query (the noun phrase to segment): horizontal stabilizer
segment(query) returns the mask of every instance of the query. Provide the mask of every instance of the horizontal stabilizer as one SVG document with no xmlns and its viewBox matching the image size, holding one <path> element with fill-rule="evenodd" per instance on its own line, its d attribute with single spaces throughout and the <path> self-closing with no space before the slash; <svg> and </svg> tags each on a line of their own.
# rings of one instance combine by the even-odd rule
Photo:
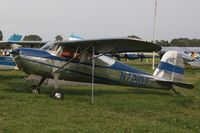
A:
<svg viewBox="0 0 200 133">
<path fill-rule="evenodd" d="M 177 86 L 188 89 L 193 89 L 194 87 L 195 86 L 190 83 L 180 82 L 168 81 L 160 80 L 156 80 L 157 82 L 163 84 L 161 83 L 168 84 L 169 84 Z"/>
</svg>

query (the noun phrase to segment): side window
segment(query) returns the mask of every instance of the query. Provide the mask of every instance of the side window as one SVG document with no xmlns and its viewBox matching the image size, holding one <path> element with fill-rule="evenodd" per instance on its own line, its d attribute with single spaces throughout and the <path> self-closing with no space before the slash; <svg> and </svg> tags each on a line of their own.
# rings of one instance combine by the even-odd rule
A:
<svg viewBox="0 0 200 133">
<path fill-rule="evenodd" d="M 87 52 L 86 52 L 84 53 L 80 56 L 79 60 L 81 63 L 90 61 L 92 57 L 90 56 L 92 55 Z"/>
<path fill-rule="evenodd" d="M 77 52 L 76 49 L 72 48 L 71 49 L 69 48 L 65 48 L 63 49 L 62 50 L 62 51 L 60 55 L 60 57 L 64 58 L 70 60 L 68 59 L 74 58 L 76 59 L 73 60 L 75 61 L 79 61 L 79 57 L 75 58 L 75 57 L 78 56 L 79 52 L 78 54 L 78 50 Z"/>
<path fill-rule="evenodd" d="M 61 55 L 61 57 L 68 58 L 73 58 L 74 56 L 74 52 L 65 50 L 64 49 Z"/>
</svg>

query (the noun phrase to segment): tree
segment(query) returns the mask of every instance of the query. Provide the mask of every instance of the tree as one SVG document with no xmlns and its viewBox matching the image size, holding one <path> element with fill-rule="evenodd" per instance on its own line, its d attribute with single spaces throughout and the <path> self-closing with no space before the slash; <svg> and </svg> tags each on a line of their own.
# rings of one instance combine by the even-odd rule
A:
<svg viewBox="0 0 200 133">
<path fill-rule="evenodd" d="M 1 30 L 0 31 L 0 40 L 3 40 L 3 34 Z"/>
<path fill-rule="evenodd" d="M 62 41 L 63 39 L 64 38 L 60 35 L 57 35 L 55 38 L 56 41 Z"/>
<path fill-rule="evenodd" d="M 23 39 L 23 41 L 42 41 L 42 38 L 40 36 L 36 35 L 26 35 Z"/>
<path fill-rule="evenodd" d="M 174 40 L 173 38 L 169 44 L 169 46 L 184 47 L 200 47 L 200 39 L 196 39 L 182 38 L 175 38 Z"/>
<path fill-rule="evenodd" d="M 157 40 L 156 39 L 156 44 L 160 46 L 170 46 L 169 42 L 166 40 L 159 40 L 161 41 Z M 152 43 L 153 43 L 153 42 L 152 41 Z"/>
<path fill-rule="evenodd" d="M 141 38 L 135 35 L 129 35 L 128 38 L 130 38 L 141 39 Z"/>
</svg>

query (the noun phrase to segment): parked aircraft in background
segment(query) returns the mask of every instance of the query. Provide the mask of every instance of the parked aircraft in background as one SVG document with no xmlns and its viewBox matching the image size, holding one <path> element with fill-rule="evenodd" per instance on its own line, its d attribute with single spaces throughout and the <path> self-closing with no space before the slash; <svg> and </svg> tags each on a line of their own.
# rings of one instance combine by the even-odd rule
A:
<svg viewBox="0 0 200 133">
<path fill-rule="evenodd" d="M 16 44 L 11 45 L 13 46 L 9 45 L 8 46 L 8 42 L 12 42 L 13 41 L 18 42 L 16 41 L 21 41 L 22 37 L 21 35 L 17 35 L 15 34 L 11 36 L 8 40 L 9 41 L 0 41 L 0 70 L 10 70 L 17 69 L 17 68 L 14 62 L 13 61 L 11 55 L 10 57 L 9 48 L 10 50 L 12 46 L 13 47 L 17 48 L 20 46 Z"/>
<path fill-rule="evenodd" d="M 8 56 L 0 56 L 0 70 L 11 70 L 18 69 L 16 66 L 16 65 L 12 59 L 12 57 Z"/>
<path fill-rule="evenodd" d="M 200 51 L 200 47 L 162 47 L 160 54 L 162 55 L 166 52 L 170 50 L 174 50 L 178 51 L 180 55 L 181 55 L 184 60 L 185 65 L 186 63 L 187 68 L 188 66 L 192 68 L 200 68 L 200 54 L 199 56 Z"/>
<path fill-rule="evenodd" d="M 12 70 L 17 69 L 17 68 L 10 55 L 9 51 L 12 49 L 14 49 L 22 47 L 29 47 L 31 48 L 36 47 L 36 48 L 44 45 L 45 43 L 46 45 L 46 42 L 38 41 L 22 41 L 22 36 L 17 34 L 13 34 L 7 41 L 0 41 L 0 70 Z"/>
<path fill-rule="evenodd" d="M 153 54 L 152 56 L 152 53 L 145 53 L 139 52 L 137 53 L 133 52 L 135 53 L 132 52 L 130 53 L 124 53 L 120 54 L 120 58 L 126 58 L 130 60 L 133 60 L 141 58 L 141 56 L 142 54 L 143 58 L 148 59 L 148 58 L 152 58 Z M 155 57 L 156 58 L 160 58 L 160 55 L 156 54 Z"/>
<path fill-rule="evenodd" d="M 22 38 L 22 36 L 17 34 L 13 34 L 7 41 L 0 41 L 0 49 L 15 49 L 21 47 L 37 48 L 39 48 L 43 46 L 45 43 L 46 45 L 46 41 L 42 42 L 44 41 L 22 41 L 23 36 Z M 18 43 L 19 41 L 20 43 L 20 44 Z"/>
<path fill-rule="evenodd" d="M 199 53 L 200 51 L 200 47 L 162 47 L 161 52 L 165 52 L 164 53 L 170 50 L 180 51 L 188 53 L 192 52 Z"/>
<path fill-rule="evenodd" d="M 48 43 L 40 49 L 20 48 L 12 50 L 12 54 L 13 58 L 19 69 L 23 71 L 27 74 L 31 74 L 41 76 L 39 84 L 31 86 L 31 91 L 40 93 L 40 86 L 47 78 L 51 78 L 55 80 L 63 80 L 92 83 L 109 84 L 117 85 L 134 86 L 147 88 L 164 89 L 168 90 L 172 89 L 176 92 L 173 87 L 178 86 L 191 89 L 193 86 L 192 84 L 183 82 L 183 77 L 184 71 L 183 64 L 183 60 L 179 54 L 175 51 L 170 51 L 165 54 L 162 59 L 158 67 L 152 76 L 135 68 L 122 63 L 104 55 L 110 53 L 133 52 L 146 52 L 159 51 L 161 48 L 157 45 L 139 40 L 124 38 L 112 38 L 110 39 L 104 39 L 82 40 L 61 41 L 57 42 Z M 63 99 L 64 95 L 62 90 L 58 89 L 58 85 L 55 81 L 55 89 L 52 91 L 51 96 L 56 99 Z M 56 51 L 55 54 L 48 53 L 48 50 Z"/>
<path fill-rule="evenodd" d="M 13 40 L 15 42 L 21 41 L 22 37 L 21 35 L 14 34 L 6 41 L 0 41 L 0 49 L 10 49 L 13 47 L 9 44 L 12 44 Z M 14 43 L 13 42 L 13 44 L 14 44 Z"/>
</svg>

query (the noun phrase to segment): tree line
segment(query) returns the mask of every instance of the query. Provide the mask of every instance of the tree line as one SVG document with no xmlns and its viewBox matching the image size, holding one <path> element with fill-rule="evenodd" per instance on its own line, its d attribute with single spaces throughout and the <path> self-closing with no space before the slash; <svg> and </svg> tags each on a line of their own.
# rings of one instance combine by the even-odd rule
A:
<svg viewBox="0 0 200 133">
<path fill-rule="evenodd" d="M 200 39 L 196 39 L 182 38 L 176 38 L 174 39 L 170 40 L 172 41 L 164 40 L 156 40 L 155 44 L 156 43 L 158 45 L 166 47 L 200 47 Z M 141 38 L 135 35 L 129 35 L 128 38 L 130 38 L 141 39 Z M 151 42 L 153 42 L 152 40 Z"/>
<path fill-rule="evenodd" d="M 156 43 L 157 44 L 161 46 L 170 47 L 200 47 L 200 39 L 196 39 L 182 38 L 175 38 L 177 39 L 172 39 L 170 42 L 166 40 L 157 40 Z"/>
</svg>

